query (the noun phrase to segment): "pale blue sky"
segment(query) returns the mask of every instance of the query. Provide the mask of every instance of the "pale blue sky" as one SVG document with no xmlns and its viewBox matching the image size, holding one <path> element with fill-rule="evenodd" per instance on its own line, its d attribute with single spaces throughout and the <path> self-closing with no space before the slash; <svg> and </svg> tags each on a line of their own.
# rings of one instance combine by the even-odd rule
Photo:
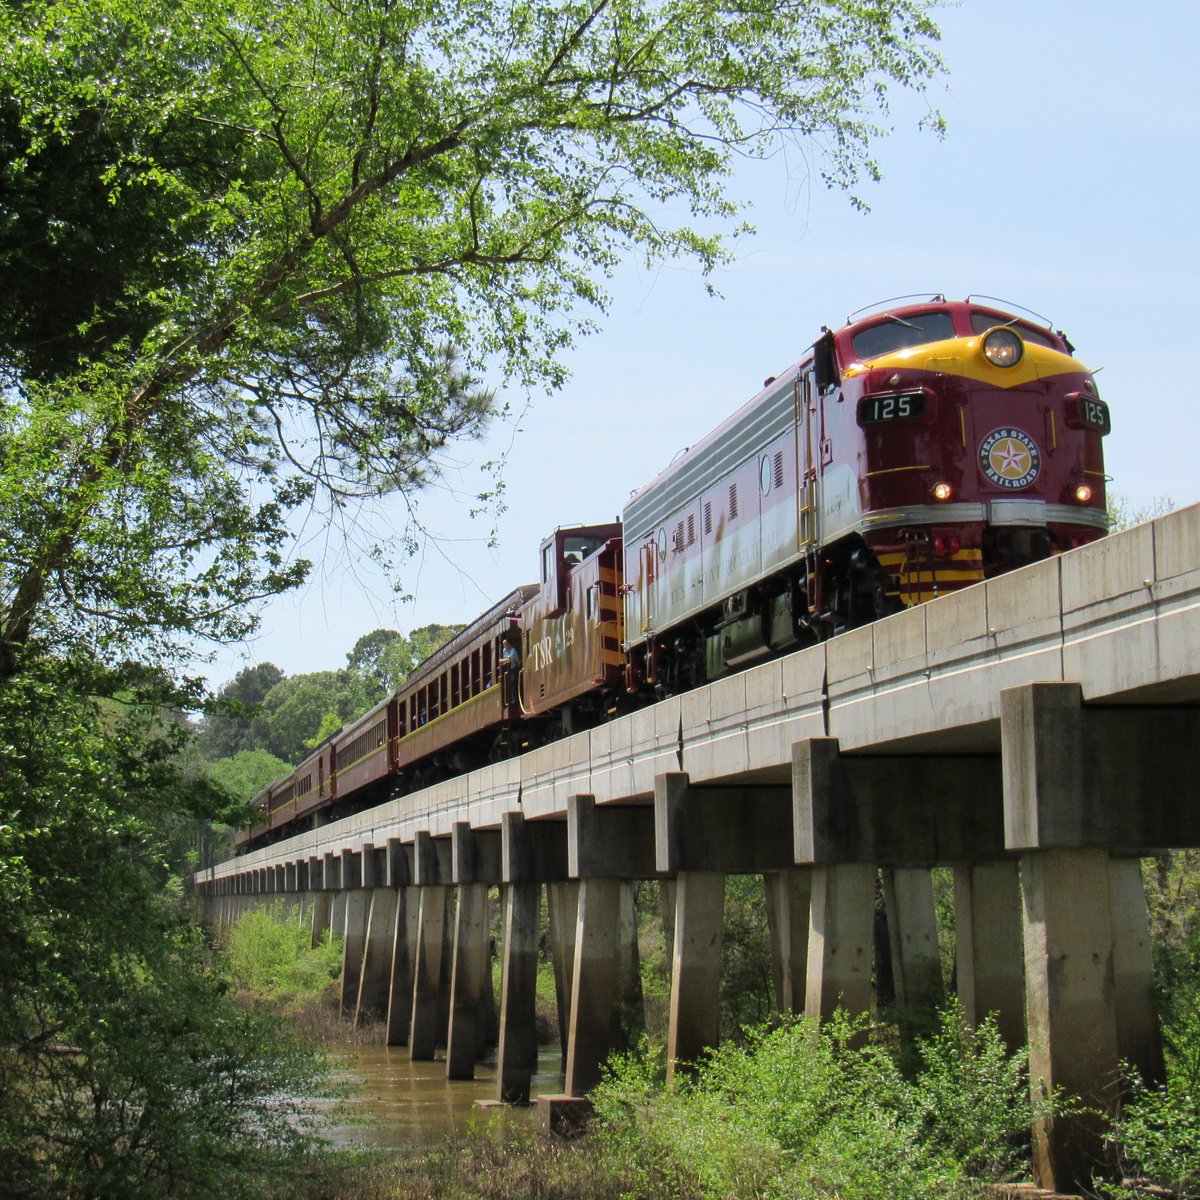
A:
<svg viewBox="0 0 1200 1200">
<path fill-rule="evenodd" d="M 289 673 L 338 667 L 358 636 L 382 625 L 407 631 L 431 621 L 468 621 L 512 587 L 535 577 L 538 540 L 556 525 L 613 519 L 627 496 L 807 350 L 823 324 L 841 325 L 851 310 L 897 295 L 925 291 L 996 296 L 1034 309 L 1066 332 L 1097 377 L 1114 419 L 1105 454 L 1112 489 L 1140 505 L 1168 496 L 1180 505 L 1200 499 L 1200 378 L 1188 366 L 1200 350 L 1200 102 L 1193 57 L 1200 42 L 1200 6 L 1193 0 L 965 0 L 940 13 L 948 80 L 932 97 L 949 121 L 944 142 L 916 129 L 925 106 L 909 99 L 893 111 L 894 134 L 876 147 L 885 178 L 862 192 L 872 208 L 864 215 L 813 179 L 796 151 L 742 169 L 734 190 L 750 200 L 758 235 L 741 243 L 737 264 L 714 281 L 723 298 L 709 298 L 698 272 L 676 268 L 650 275 L 630 264 L 612 283 L 612 310 L 569 358 L 574 378 L 559 395 L 535 397 L 518 430 L 499 424 L 486 444 L 457 449 L 443 488 L 421 499 L 421 514 L 435 540 L 399 572 L 414 601 L 399 604 L 354 546 L 372 533 L 324 534 L 312 520 L 298 552 L 318 562 L 309 586 L 264 608 L 261 635 L 246 647 L 224 649 L 206 670 L 216 687 L 250 662 L 273 661 Z M 498 549 L 484 546 L 489 521 L 469 516 L 467 498 L 485 485 L 477 466 L 510 448 Z"/>
</svg>

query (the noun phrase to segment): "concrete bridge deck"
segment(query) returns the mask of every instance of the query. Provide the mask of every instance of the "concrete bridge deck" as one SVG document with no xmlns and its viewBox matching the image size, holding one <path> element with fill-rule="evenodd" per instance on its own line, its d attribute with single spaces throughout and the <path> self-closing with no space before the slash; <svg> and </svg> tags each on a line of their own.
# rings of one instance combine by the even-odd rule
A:
<svg viewBox="0 0 1200 1200">
<path fill-rule="evenodd" d="M 780 1005 L 820 1015 L 837 1003 L 870 1006 L 869 913 L 882 866 L 899 982 L 920 993 L 920 945 L 931 955 L 929 865 L 955 866 L 959 989 L 970 1015 L 996 1009 L 1011 1040 L 1029 1038 L 1034 1081 L 1112 1103 L 1117 1056 L 1131 1057 L 1152 1077 L 1160 1067 L 1138 853 L 1200 843 L 1200 506 L 1193 506 L 1072 552 L 916 608 L 545 747 L 213 867 L 196 878 L 214 919 L 228 920 L 256 897 L 415 891 L 414 898 L 456 887 L 459 912 L 479 925 L 478 886 L 574 885 L 569 907 L 576 955 L 565 997 L 592 996 L 594 1013 L 572 1011 L 567 1092 L 582 1093 L 609 1044 L 598 1030 L 619 986 L 586 960 L 598 920 L 619 927 L 616 880 L 653 877 L 672 881 L 677 891 L 671 1057 L 683 1062 L 716 1036 L 701 1012 L 715 987 L 711 957 L 689 965 L 688 940 L 720 923 L 718 898 L 726 872 L 764 871 L 772 908 Z M 1060 1121 L 1039 1135 L 1039 1182 L 1052 1187 L 1081 1182 L 1095 1147 L 1085 1126 Z M 592 950 L 617 971 L 619 937 Z M 335 919 L 350 938 L 355 922 L 347 903 Z M 407 935 L 416 955 L 423 944 L 415 928 Z"/>
</svg>

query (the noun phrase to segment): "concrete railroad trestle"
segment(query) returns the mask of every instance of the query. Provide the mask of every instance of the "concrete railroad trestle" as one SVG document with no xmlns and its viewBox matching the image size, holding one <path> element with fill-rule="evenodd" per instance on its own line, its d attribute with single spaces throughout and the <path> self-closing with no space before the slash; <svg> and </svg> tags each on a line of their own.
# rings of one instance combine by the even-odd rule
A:
<svg viewBox="0 0 1200 1200">
<path fill-rule="evenodd" d="M 279 898 L 297 906 L 318 935 L 329 926 L 345 934 L 344 1005 L 385 1015 L 388 1041 L 428 1059 L 444 1044 L 449 1078 L 470 1077 L 482 1048 L 499 1040 L 499 1100 L 528 1102 L 535 1055 L 533 1009 L 540 905 L 545 883 L 566 1056 L 566 1098 L 538 1098 L 550 1117 L 587 1092 L 614 1043 L 635 957 L 629 881 L 659 878 L 675 925 L 668 1061 L 684 1065 L 716 1041 L 723 894 L 727 873 L 764 873 L 780 1010 L 826 1016 L 838 1005 L 861 1012 L 872 1006 L 873 912 L 881 868 L 898 1002 L 912 1006 L 942 1000 L 930 867 L 953 866 L 958 994 L 970 1021 L 995 1011 L 1009 1044 L 1029 1043 L 1033 1087 L 1068 1091 L 1105 1110 L 1115 1105 L 1122 1058 L 1158 1080 L 1162 1064 L 1139 854 L 1200 845 L 1200 506 L 1193 506 L 1072 552 L 943 598 L 526 754 L 210 868 L 194 879 L 209 921 L 227 924 L 252 905 Z M 1040 1186 L 1065 1191 L 1086 1182 L 1100 1152 L 1095 1118 L 1076 1114 L 1035 1129 L 1035 1175 Z M 496 885 L 503 905 L 502 990 L 498 1020 L 491 985 L 488 894 Z"/>
</svg>

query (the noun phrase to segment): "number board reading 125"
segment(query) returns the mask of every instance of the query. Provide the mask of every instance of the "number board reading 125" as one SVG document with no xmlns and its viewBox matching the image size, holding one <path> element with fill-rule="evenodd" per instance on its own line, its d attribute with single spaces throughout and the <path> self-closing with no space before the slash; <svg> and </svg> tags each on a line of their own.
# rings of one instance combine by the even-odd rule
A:
<svg viewBox="0 0 1200 1200">
<path fill-rule="evenodd" d="M 858 414 L 858 422 L 861 426 L 889 421 L 919 418 L 925 413 L 925 397 L 923 393 L 909 393 L 907 394 L 871 396 L 863 399 L 860 403 Z"/>
</svg>

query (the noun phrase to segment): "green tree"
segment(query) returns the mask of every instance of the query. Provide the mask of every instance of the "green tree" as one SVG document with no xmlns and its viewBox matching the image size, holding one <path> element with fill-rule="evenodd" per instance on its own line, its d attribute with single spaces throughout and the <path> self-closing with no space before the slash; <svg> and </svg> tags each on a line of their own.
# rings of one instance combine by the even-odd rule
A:
<svg viewBox="0 0 1200 1200">
<path fill-rule="evenodd" d="M 153 1200 L 169 1195 L 242 1196 L 253 1194 L 255 1177 L 267 1159 L 299 1143 L 296 1098 L 315 1087 L 317 1064 L 268 1022 L 234 1006 L 183 906 L 178 874 L 190 824 L 200 818 L 237 822 L 243 811 L 214 786 L 182 775 L 177 764 L 182 728 L 157 717 L 158 704 L 186 700 L 165 695 L 152 679 L 111 678 L 61 662 L 29 669 L 0 690 L 0 724 L 6 749 L 0 761 L 0 1144 L 5 1147 L 3 1194 L 32 1198 L 83 1197 Z M 91 696 L 118 693 L 123 700 L 98 703 Z"/>
<path fill-rule="evenodd" d="M 681 256 L 711 271 L 727 254 L 719 235 L 737 213 L 724 188 L 733 161 L 796 139 L 829 183 L 850 188 L 877 172 L 869 152 L 890 92 L 924 88 L 939 68 L 928 0 L 758 0 L 732 7 L 707 0 L 592 0 L 496 7 L 473 0 L 401 6 L 382 0 L 220 0 L 94 0 L 78 6 L 31 0 L 0 9 L 6 216 L 0 228 L 0 295 L 12 297 L 0 350 L 0 512 L 0 679 L 11 678 L 26 654 L 51 645 L 78 645 L 103 659 L 186 654 L 191 637 L 237 638 L 253 625 L 252 599 L 295 585 L 307 570 L 291 553 L 286 513 L 320 491 L 338 503 L 421 486 L 441 445 L 478 432 L 493 406 L 480 377 L 541 387 L 562 382 L 561 352 L 604 296 L 600 279 L 631 251 L 652 263 Z M 55 281 L 41 297 L 30 279 Z"/>
<path fill-rule="evenodd" d="M 259 748 L 254 741 L 254 719 L 268 692 L 285 678 L 285 673 L 273 663 L 268 662 L 244 668 L 218 692 L 207 708 L 200 731 L 199 740 L 202 753 L 211 761 L 232 756 L 241 751 Z"/>
<path fill-rule="evenodd" d="M 394 691 L 381 665 L 393 646 L 406 644 L 405 636 L 396 630 L 380 628 L 360 637 L 347 656 L 346 689 L 351 715 L 356 716 L 369 711 L 374 705 Z M 327 729 L 328 734 L 336 732 L 337 726 Z"/>
<path fill-rule="evenodd" d="M 1148 502 L 1140 501 L 1119 493 L 1109 492 L 1107 499 L 1107 513 L 1111 533 L 1150 521 L 1171 511 L 1176 507 L 1175 502 L 1169 497 L 1156 497 Z"/>
<path fill-rule="evenodd" d="M 351 717 L 346 694 L 344 672 L 320 671 L 291 676 L 283 680 L 269 691 L 263 701 L 261 714 L 255 723 L 261 742 L 271 754 L 294 765 L 300 762 L 315 744 L 327 714 L 333 714 L 338 727 Z"/>
<path fill-rule="evenodd" d="M 393 640 L 384 647 L 378 659 L 376 674 L 384 695 L 398 690 L 415 668 L 466 627 L 460 624 L 448 625 L 433 623 L 412 630 L 408 637 Z"/>
<path fill-rule="evenodd" d="M 247 801 L 268 784 L 290 773 L 292 765 L 263 748 L 240 750 L 232 756 L 220 759 L 210 764 L 207 769 L 208 776 L 236 798 Z"/>
<path fill-rule="evenodd" d="M 413 669 L 463 629 L 463 625 L 431 624 L 413 630 L 407 637 L 397 631 L 380 629 L 363 636 L 348 655 L 345 688 L 350 717 L 361 715 L 401 688 Z M 329 722 L 325 734 L 336 732 L 338 726 Z"/>
</svg>

